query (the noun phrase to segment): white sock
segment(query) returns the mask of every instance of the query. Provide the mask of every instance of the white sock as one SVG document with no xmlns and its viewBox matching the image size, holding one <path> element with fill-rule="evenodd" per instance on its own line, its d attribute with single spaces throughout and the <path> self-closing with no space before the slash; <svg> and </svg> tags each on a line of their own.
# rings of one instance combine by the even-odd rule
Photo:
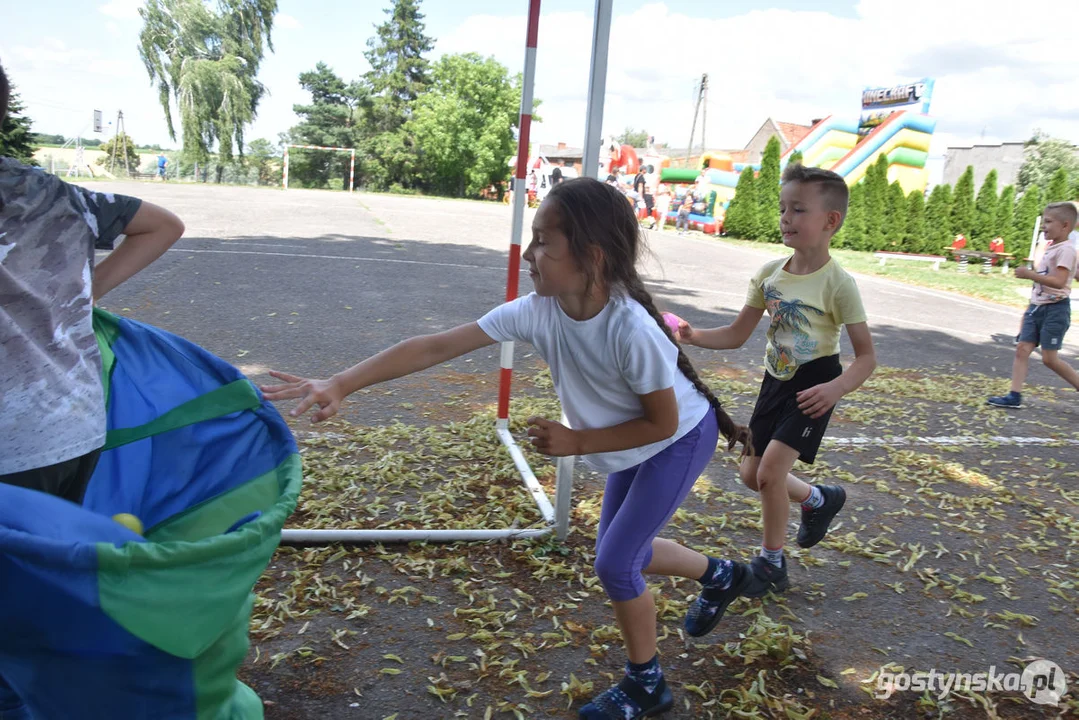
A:
<svg viewBox="0 0 1079 720">
<path fill-rule="evenodd" d="M 814 485 L 810 485 L 811 490 L 810 494 L 801 504 L 804 509 L 815 509 L 820 507 L 824 502 L 824 498 L 818 486 Z"/>
<path fill-rule="evenodd" d="M 763 545 L 762 546 L 759 556 L 763 557 L 776 567 L 782 567 L 783 555 L 783 551 L 782 547 L 774 550 L 770 549 Z"/>
</svg>

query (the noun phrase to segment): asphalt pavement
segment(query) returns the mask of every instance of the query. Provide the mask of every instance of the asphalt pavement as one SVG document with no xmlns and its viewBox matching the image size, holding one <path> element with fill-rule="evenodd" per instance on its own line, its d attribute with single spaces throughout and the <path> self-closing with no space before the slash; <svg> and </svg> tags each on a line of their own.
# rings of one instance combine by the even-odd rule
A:
<svg viewBox="0 0 1079 720">
<path fill-rule="evenodd" d="M 505 298 L 511 222 L 509 205 L 389 195 L 186 184 L 87 183 L 97 190 L 135 194 L 173 210 L 187 223 L 187 233 L 161 260 L 104 299 L 106 308 L 186 336 L 258 378 L 269 367 L 310 375 L 327 375 L 411 335 L 442 330 L 476 319 Z M 949 293 L 920 288 L 868 276 L 857 276 L 881 365 L 999 374 L 1003 391 L 1014 351 L 1008 339 L 1017 332 L 1021 310 Z M 775 255 L 710 238 L 648 231 L 651 253 L 642 269 L 659 305 L 703 328 L 729 322 L 743 305 L 748 280 L 759 266 Z M 721 353 L 725 362 L 758 372 L 762 365 L 765 322 L 743 348 Z M 497 369 L 497 353 L 483 351 L 448 364 L 459 370 L 487 372 Z M 1062 381 L 1035 361 L 1031 363 L 1031 381 L 1062 387 Z M 1074 364 L 1079 345 L 1074 334 L 1062 355 Z M 526 273 L 517 278 L 520 293 L 532 289 Z M 694 357 L 716 359 L 710 351 L 690 350 Z M 844 337 L 844 361 L 853 356 Z M 526 239 L 532 213 L 525 216 Z"/>
</svg>

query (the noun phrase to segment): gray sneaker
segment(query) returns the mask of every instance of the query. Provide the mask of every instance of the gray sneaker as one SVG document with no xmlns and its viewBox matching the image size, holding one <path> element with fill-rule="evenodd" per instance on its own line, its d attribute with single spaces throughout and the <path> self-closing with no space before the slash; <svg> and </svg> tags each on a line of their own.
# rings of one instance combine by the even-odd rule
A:
<svg viewBox="0 0 1079 720">
<path fill-rule="evenodd" d="M 784 592 L 789 586 L 786 556 L 783 557 L 781 567 L 777 567 L 761 555 L 752 560 L 750 565 L 753 576 L 753 582 L 742 594 L 748 597 L 761 597 L 770 592 Z"/>
</svg>

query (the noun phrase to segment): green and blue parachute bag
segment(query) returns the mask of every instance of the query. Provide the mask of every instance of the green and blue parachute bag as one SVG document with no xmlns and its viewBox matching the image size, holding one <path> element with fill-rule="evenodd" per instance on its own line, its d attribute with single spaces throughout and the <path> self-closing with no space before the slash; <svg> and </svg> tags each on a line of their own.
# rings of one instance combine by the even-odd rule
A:
<svg viewBox="0 0 1079 720">
<path fill-rule="evenodd" d="M 109 432 L 106 446 L 80 506 L 40 492 L 0 484 L 0 720 L 174 720 L 214 720 L 263 718 L 261 700 L 235 676 L 249 649 L 248 630 L 255 585 L 279 543 L 282 526 L 297 504 L 302 475 L 297 445 L 283 419 L 238 370 L 194 344 L 153 327 L 95 310 L 94 323 L 104 361 Z M 146 529 L 144 538 L 111 519 L 120 512 L 137 515 Z"/>
</svg>

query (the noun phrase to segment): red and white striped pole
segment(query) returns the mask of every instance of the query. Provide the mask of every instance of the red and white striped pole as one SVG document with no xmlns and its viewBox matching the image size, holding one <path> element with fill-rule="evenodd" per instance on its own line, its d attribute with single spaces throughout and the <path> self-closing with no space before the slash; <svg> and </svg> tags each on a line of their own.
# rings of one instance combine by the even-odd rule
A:
<svg viewBox="0 0 1079 720">
<path fill-rule="evenodd" d="M 353 192 L 354 182 L 354 172 L 355 154 L 355 150 L 352 150 L 350 156 L 350 168 L 349 191 L 350 193 Z"/>
<path fill-rule="evenodd" d="M 286 145 L 283 152 L 283 181 L 282 179 L 283 189 L 288 190 L 288 177 L 289 155 L 289 147 Z"/>
<path fill-rule="evenodd" d="M 540 10 L 540 0 L 529 0 L 525 58 L 519 124 L 519 137 L 516 168 L 513 183 L 514 190 L 512 212 L 511 243 L 505 301 L 509 302 L 516 298 L 519 283 L 522 235 L 524 211 L 527 200 L 526 174 L 529 157 L 529 141 L 533 102 L 533 91 Z M 501 366 L 497 416 L 497 428 L 508 428 L 510 390 L 512 377 L 514 342 L 504 342 L 501 348 Z"/>
</svg>

